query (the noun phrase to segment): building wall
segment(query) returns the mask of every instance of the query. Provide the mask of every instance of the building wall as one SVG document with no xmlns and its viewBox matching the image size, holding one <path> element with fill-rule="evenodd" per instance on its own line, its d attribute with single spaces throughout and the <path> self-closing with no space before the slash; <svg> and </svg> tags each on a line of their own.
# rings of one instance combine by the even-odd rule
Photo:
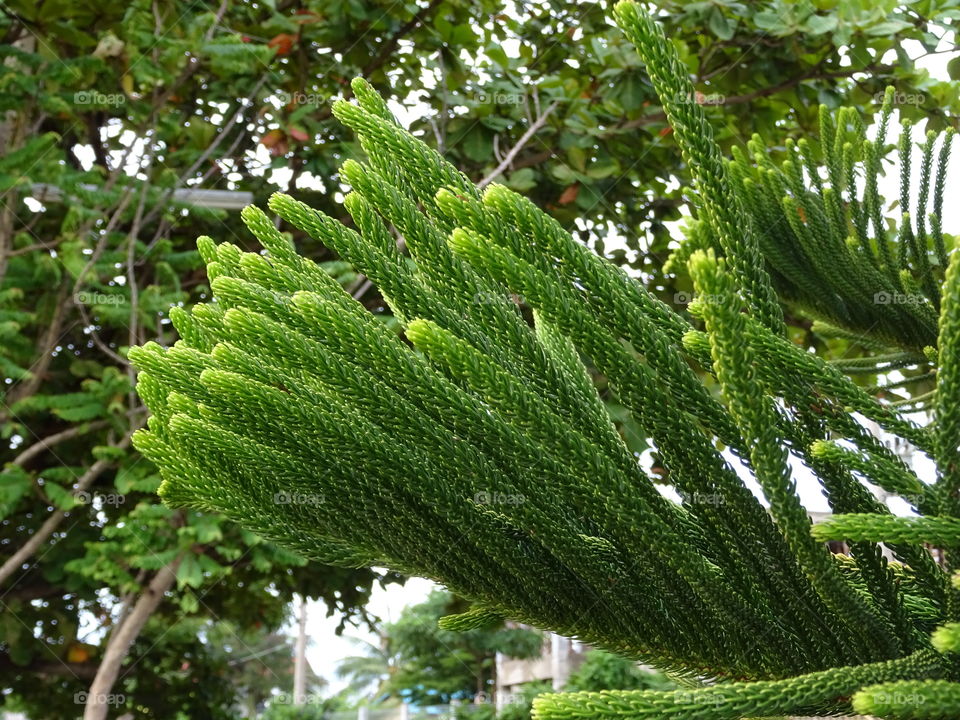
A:
<svg viewBox="0 0 960 720">
<path fill-rule="evenodd" d="M 586 648 L 581 642 L 550 633 L 546 633 L 541 656 L 524 660 L 506 657 L 498 652 L 496 660 L 497 687 L 495 700 L 498 707 L 511 703 L 515 695 L 521 691 L 523 685 L 533 682 L 550 682 L 556 691 L 564 687 L 571 673 L 582 663 Z"/>
</svg>

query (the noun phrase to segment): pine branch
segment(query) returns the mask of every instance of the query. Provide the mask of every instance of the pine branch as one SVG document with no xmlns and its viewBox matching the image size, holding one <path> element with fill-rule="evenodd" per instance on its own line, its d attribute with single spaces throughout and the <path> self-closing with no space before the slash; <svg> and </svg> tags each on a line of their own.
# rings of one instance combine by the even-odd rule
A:
<svg viewBox="0 0 960 720">
<path fill-rule="evenodd" d="M 197 241 L 216 301 L 169 312 L 181 340 L 171 348 L 150 343 L 129 352 L 151 420 L 133 441 L 162 471 L 161 495 L 168 504 L 215 511 L 313 560 L 352 567 L 374 564 L 437 580 L 474 603 L 473 610 L 443 621 L 450 629 L 470 629 L 503 617 L 553 630 L 676 673 L 699 687 L 689 692 L 572 694 L 543 698 L 535 709 L 539 719 L 613 716 L 711 718 L 846 711 L 850 702 L 882 707 L 884 683 L 909 683 L 917 697 L 950 710 L 955 674 L 957 591 L 925 545 L 941 544 L 950 568 L 960 539 L 955 510 L 955 264 L 939 288 L 938 220 L 888 223 L 876 188 L 891 102 L 887 94 L 877 143 L 868 143 L 857 112 L 820 110 L 820 142 L 789 143 L 776 163 L 758 137 L 725 162 L 700 111 L 682 98 L 691 85 L 668 41 L 638 6 L 622 2 L 616 15 L 638 45 L 696 180 L 698 217 L 671 266 L 687 265 L 698 294 L 687 315 L 677 314 L 634 279 L 591 252 L 530 201 L 493 182 L 482 192 L 439 155 L 405 131 L 365 80 L 351 85 L 357 103 L 337 102 L 334 114 L 356 133 L 367 158 L 343 164 L 351 228 L 283 194 L 270 198 L 269 209 L 329 249 L 381 292 L 396 322 L 389 325 L 350 295 L 324 268 L 299 255 L 261 210 L 247 207 L 241 217 L 265 250 L 261 254 L 203 237 Z M 936 381 L 937 426 L 921 428 L 849 378 L 921 365 Z M 828 334 L 857 344 L 867 356 L 828 363 L 790 342 L 784 334 L 780 302 Z M 861 424 L 861 417 L 935 460 L 941 480 L 932 489 Z M 838 516 L 813 527 L 796 490 L 794 459 L 803 462 Z M 607 401 L 647 437 L 663 468 L 651 479 L 618 431 Z M 922 178 L 938 219 L 947 146 L 933 178 L 933 140 L 927 140 Z M 911 502 L 921 516 L 898 519 L 871 493 L 874 484 Z M 822 540 L 852 540 L 850 557 L 831 554 Z M 897 717 L 926 710 L 919 700 L 888 708 Z M 681 501 L 669 500 L 656 485 L 668 485 Z"/>
</svg>

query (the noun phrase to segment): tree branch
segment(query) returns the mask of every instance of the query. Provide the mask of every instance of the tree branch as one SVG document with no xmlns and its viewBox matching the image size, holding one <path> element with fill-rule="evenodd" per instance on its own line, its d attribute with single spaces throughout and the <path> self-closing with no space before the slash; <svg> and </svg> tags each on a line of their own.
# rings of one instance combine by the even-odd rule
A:
<svg viewBox="0 0 960 720">
<path fill-rule="evenodd" d="M 559 104 L 559 100 L 554 100 L 528 128 L 513 147 L 508 152 L 498 166 L 489 174 L 477 183 L 477 187 L 482 189 L 505 171 L 511 164 L 516 156 L 529 141 L 544 124 L 549 116 L 556 108 Z"/>
<path fill-rule="evenodd" d="M 89 689 L 83 720 L 105 720 L 109 709 L 108 699 L 111 691 L 118 677 L 122 663 L 147 621 L 163 600 L 164 594 L 174 585 L 177 570 L 185 555 L 181 554 L 157 572 L 121 624 L 110 636 L 102 660 Z"/>
<path fill-rule="evenodd" d="M 81 302 L 77 302 L 76 305 L 85 325 L 90 328 L 90 336 L 96 346 L 115 362 L 124 367 L 129 367 L 130 363 L 127 359 L 121 356 L 108 346 L 106 344 L 93 327 L 94 323 L 87 313 L 85 305 Z"/>
<path fill-rule="evenodd" d="M 362 69 L 361 74 L 365 77 L 381 67 L 396 49 L 400 41 L 426 18 L 428 14 L 438 6 L 442 0 L 432 0 L 429 4 L 413 15 L 409 20 L 390 36 L 388 40 L 383 44 L 377 54 Z"/>
<path fill-rule="evenodd" d="M 48 326 L 47 331 L 37 345 L 38 359 L 30 368 L 30 376 L 16 384 L 9 391 L 4 399 L 4 407 L 0 414 L 0 419 L 6 419 L 10 414 L 10 407 L 20 399 L 32 395 L 39 387 L 53 359 L 52 353 L 58 342 L 65 317 L 67 283 L 63 282 L 59 289 L 53 314 Z"/>
<path fill-rule="evenodd" d="M 726 106 L 748 103 L 761 98 L 770 96 L 809 80 L 821 80 L 833 78 L 848 77 L 861 72 L 876 72 L 893 69 L 887 66 L 872 67 L 834 72 L 818 73 L 811 71 L 773 86 L 763 88 L 744 94 L 725 97 L 722 104 Z M 596 137 L 600 139 L 607 139 L 631 130 L 653 124 L 664 123 L 667 119 L 665 112 L 660 111 L 618 123 Z M 534 167 L 548 160 L 553 154 L 553 150 L 546 150 L 516 160 L 513 164 L 514 168 Z M 480 187 L 487 183 L 481 182 Z"/>
<path fill-rule="evenodd" d="M 175 190 L 183 185 L 207 160 L 240 119 L 244 117 L 247 106 L 242 103 L 214 139 L 187 170 L 179 176 L 173 185 L 165 190 L 162 195 L 143 219 L 142 225 L 147 226 L 168 203 Z M 254 98 L 265 83 L 269 76 L 264 74 L 250 92 L 250 99 Z M 242 138 L 247 132 L 243 129 L 238 137 Z M 227 155 L 232 152 L 228 150 Z"/>
<path fill-rule="evenodd" d="M 0 671 L 6 678 L 16 674 L 25 674 L 37 676 L 60 676 L 69 675 L 77 679 L 87 680 L 96 676 L 96 665 L 92 663 L 61 662 L 36 660 L 27 665 L 17 665 L 6 655 L 0 655 Z"/>
<path fill-rule="evenodd" d="M 21 466 L 29 461 L 34 457 L 55 445 L 88 432 L 92 432 L 109 426 L 109 421 L 105 420 L 80 424 L 46 437 L 32 444 L 15 457 L 12 463 Z"/>
<path fill-rule="evenodd" d="M 0 587 L 43 545 L 67 516 L 67 512 L 58 508 L 53 512 L 25 543 L 8 558 L 0 568 Z M 77 481 L 76 486 L 72 493 L 74 497 L 87 490 L 99 475 L 111 465 L 113 461 L 104 459 L 93 463 Z M 143 424 L 141 419 L 123 438 L 113 446 L 124 450 L 129 446 L 133 433 Z"/>
</svg>

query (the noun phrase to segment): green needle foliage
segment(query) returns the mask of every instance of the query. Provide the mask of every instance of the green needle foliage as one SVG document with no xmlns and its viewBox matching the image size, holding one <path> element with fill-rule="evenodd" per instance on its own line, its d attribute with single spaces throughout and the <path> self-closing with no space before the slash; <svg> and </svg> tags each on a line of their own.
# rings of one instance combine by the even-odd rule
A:
<svg viewBox="0 0 960 720">
<path fill-rule="evenodd" d="M 780 297 L 821 322 L 819 330 L 873 348 L 892 348 L 889 357 L 877 357 L 856 370 L 894 369 L 922 362 L 924 349 L 937 344 L 937 320 L 947 256 L 942 217 L 946 171 L 955 130 L 951 128 L 941 137 L 931 130 L 922 145 L 921 174 L 917 184 L 909 177 L 913 154 L 909 122 L 904 121 L 899 143 L 899 160 L 901 164 L 900 218 L 885 219 L 877 182 L 887 150 L 888 127 L 896 96 L 892 86 L 885 94 L 876 135 L 869 140 L 859 111 L 845 107 L 834 115 L 821 106 L 819 142 L 787 140 L 784 159 L 775 161 L 763 138 L 754 134 L 745 151 L 734 146 L 732 159 L 721 171 L 710 139 L 698 135 L 703 126 L 700 107 L 678 103 L 673 116 L 665 103 L 682 147 L 689 146 L 689 161 L 701 187 L 702 218 L 692 226 L 674 262 L 687 259 L 697 249 L 715 248 L 728 256 L 731 270 L 743 277 L 749 302 L 761 311 L 770 304 L 756 287 L 762 266 L 755 262 L 758 246 L 765 260 L 771 283 Z M 653 68 L 667 68 L 665 81 L 652 74 L 657 89 L 671 97 L 686 80 L 667 45 L 642 22 L 626 29 Z M 711 188 L 699 176 L 706 174 L 715 179 Z"/>
<path fill-rule="evenodd" d="M 937 314 L 941 301 L 940 286 L 946 266 L 946 242 L 942 230 L 943 191 L 946 166 L 954 133 L 952 128 L 940 138 L 931 131 L 923 145 L 918 197 L 912 203 L 910 169 L 913 155 L 909 124 L 905 122 L 900 137 L 901 186 L 900 215 L 896 222 L 885 218 L 877 184 L 883 158 L 888 125 L 895 97 L 894 88 L 887 88 L 875 140 L 869 140 L 858 110 L 844 108 L 834 115 L 821 111 L 819 143 L 787 141 L 785 159 L 775 163 L 760 136 L 753 136 L 744 153 L 737 148 L 728 169 L 731 185 L 754 219 L 762 251 L 778 294 L 814 317 L 843 330 L 862 343 L 870 342 L 904 351 L 904 360 L 937 343 Z M 697 236 L 708 241 L 713 234 L 706 223 Z M 934 172 L 932 157 L 939 145 L 939 162 Z M 929 191 L 932 180 L 935 188 L 932 200 Z"/>
<path fill-rule="evenodd" d="M 673 48 L 638 5 L 620 3 L 616 19 L 639 49 L 695 179 L 699 216 L 685 251 L 698 296 L 687 317 L 656 300 L 642 285 L 585 248 L 530 201 L 495 183 L 482 193 L 442 158 L 400 128 L 379 96 L 363 81 L 354 82 L 355 103 L 338 102 L 333 113 L 357 134 L 368 160 L 343 164 L 351 228 L 283 194 L 272 197 L 269 209 L 329 248 L 378 286 L 404 334 L 354 300 L 321 268 L 299 255 L 260 209 L 246 208 L 243 219 L 265 248 L 261 255 L 199 239 L 216 302 L 170 313 L 182 340 L 169 350 L 150 343 L 130 353 L 140 371 L 138 389 L 153 415 L 135 445 L 164 471 L 161 495 L 172 505 L 214 510 L 314 560 L 349 566 L 378 565 L 435 579 L 475 603 L 472 611 L 445 619 L 445 629 L 471 630 L 507 618 L 554 630 L 689 678 L 696 690 L 571 693 L 539 697 L 533 710 L 540 720 L 574 720 L 610 716 L 732 719 L 789 713 L 828 714 L 858 709 L 893 718 L 956 717 L 960 606 L 949 572 L 960 544 L 957 449 L 960 431 L 960 261 L 949 255 L 940 227 L 944 149 L 933 186 L 934 212 L 925 215 L 935 138 L 926 141 L 919 214 L 896 228 L 883 219 L 876 186 L 890 106 L 888 95 L 878 141 L 867 144 L 857 116 L 823 113 L 821 142 L 787 148 L 796 158 L 776 167 L 757 146 L 754 161 L 723 161 Z M 831 365 L 787 340 L 779 297 L 846 333 L 893 349 L 873 365 L 894 369 L 921 362 L 938 371 L 935 426 L 922 428 L 848 378 L 845 365 Z M 666 499 L 619 436 L 586 366 L 604 375 L 612 396 L 647 433 L 682 504 Z M 941 476 L 928 485 L 859 423 L 854 412 L 933 458 Z M 804 462 L 838 515 L 814 530 L 798 495 L 791 456 Z M 870 493 L 866 480 L 914 505 L 919 518 L 896 518 Z M 850 540 L 850 557 L 829 553 L 826 539 Z M 882 302 L 880 292 L 905 293 L 911 303 Z M 761 486 L 767 506 L 745 487 L 747 474 Z M 925 545 L 940 545 L 948 564 L 937 564 Z"/>
</svg>

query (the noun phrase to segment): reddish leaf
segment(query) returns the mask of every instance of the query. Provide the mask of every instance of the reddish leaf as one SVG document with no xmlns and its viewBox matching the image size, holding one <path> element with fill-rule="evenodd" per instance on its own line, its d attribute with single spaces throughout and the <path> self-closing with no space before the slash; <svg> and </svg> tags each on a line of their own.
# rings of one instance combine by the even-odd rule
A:
<svg viewBox="0 0 960 720">
<path fill-rule="evenodd" d="M 299 142 L 306 142 L 310 139 L 310 135 L 304 130 L 296 126 L 289 126 L 287 129 L 288 136 Z"/>
<path fill-rule="evenodd" d="M 278 129 L 274 129 L 269 131 L 262 137 L 260 141 L 264 146 L 269 148 L 273 147 L 284 139 L 284 134 L 282 130 Z"/>
<path fill-rule="evenodd" d="M 296 36 L 286 33 L 280 33 L 270 40 L 267 44 L 268 47 L 275 48 L 277 56 L 283 56 L 289 54 L 297 38 Z"/>
<path fill-rule="evenodd" d="M 577 199 L 580 189 L 579 184 L 575 183 L 566 188 L 560 196 L 557 202 L 561 205 L 567 205 L 573 202 Z"/>
<path fill-rule="evenodd" d="M 82 645 L 74 644 L 69 647 L 67 654 L 67 662 L 72 663 L 82 663 L 88 661 L 90 658 L 90 651 Z"/>
<path fill-rule="evenodd" d="M 271 155 L 276 157 L 286 154 L 289 148 L 286 135 L 282 130 L 276 129 L 270 131 L 263 136 L 259 142 L 270 150 Z"/>
</svg>

